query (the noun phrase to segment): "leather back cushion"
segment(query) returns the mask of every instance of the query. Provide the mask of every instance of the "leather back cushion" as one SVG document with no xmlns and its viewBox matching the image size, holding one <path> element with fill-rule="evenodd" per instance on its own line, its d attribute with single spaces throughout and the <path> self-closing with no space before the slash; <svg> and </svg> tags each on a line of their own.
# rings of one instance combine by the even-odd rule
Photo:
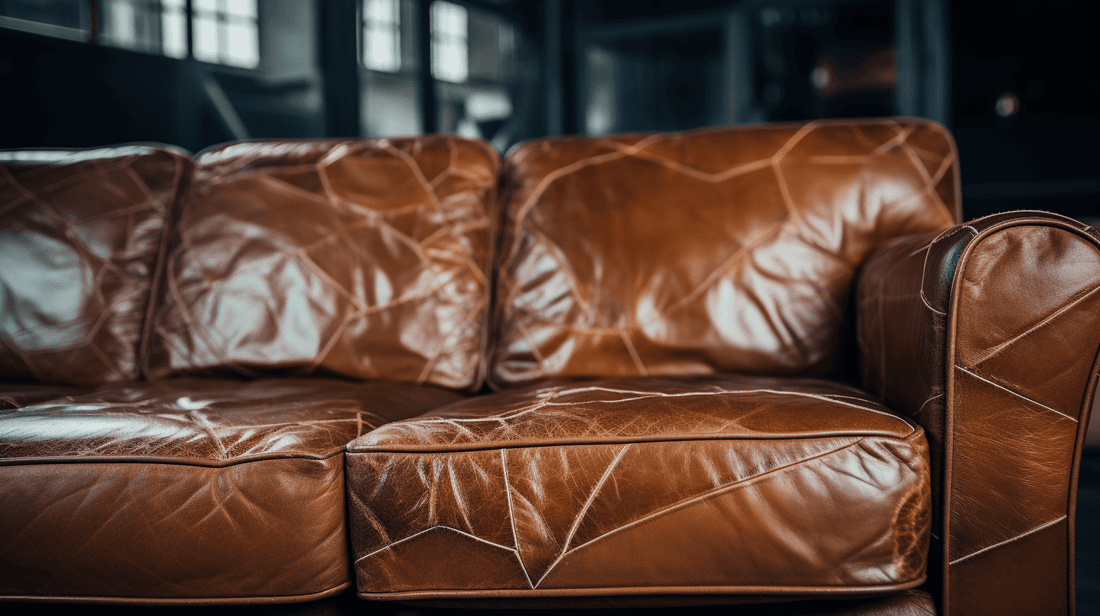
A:
<svg viewBox="0 0 1100 616">
<path fill-rule="evenodd" d="M 505 214 L 499 266 L 498 332 L 489 375 L 494 386 L 507 386 L 553 376 L 589 376 L 702 374 L 725 371 L 810 375 L 827 373 L 835 360 L 854 274 L 867 253 L 880 241 L 901 234 L 948 227 L 960 219 L 954 145 L 944 127 L 924 121 L 887 119 L 706 129 L 689 133 L 557 138 L 530 142 L 515 148 L 506 159 Z"/>
<path fill-rule="evenodd" d="M 138 376 L 138 350 L 149 299 L 149 291 L 166 221 L 175 193 L 190 164 L 187 156 L 177 152 L 149 146 L 124 146 L 89 150 L 0 151 L 0 380 L 21 379 L 87 384 L 132 380 Z"/>
<path fill-rule="evenodd" d="M 241 143 L 199 154 L 170 249 L 149 354 L 149 375 L 154 378 L 184 372 L 317 373 L 429 383 L 455 388 L 476 388 L 482 376 L 483 338 L 488 299 L 489 207 L 498 174 L 499 158 L 487 144 L 453 137 L 430 136 L 407 139 Z"/>
</svg>

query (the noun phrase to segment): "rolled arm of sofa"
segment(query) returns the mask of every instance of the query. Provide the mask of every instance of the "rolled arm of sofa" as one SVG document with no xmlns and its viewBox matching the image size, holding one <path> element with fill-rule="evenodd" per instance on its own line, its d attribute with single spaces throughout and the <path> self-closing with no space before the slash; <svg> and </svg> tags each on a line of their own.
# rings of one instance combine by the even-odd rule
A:
<svg viewBox="0 0 1100 616">
<path fill-rule="evenodd" d="M 864 385 L 894 409 L 912 416 L 925 428 L 932 449 L 935 517 L 929 579 L 943 578 L 941 614 L 967 615 L 996 614 L 1073 614 L 1073 539 L 1076 475 L 1097 374 L 1100 339 L 1100 238 L 1095 229 L 1061 216 L 1040 212 L 1015 212 L 991 216 L 938 233 L 906 236 L 879 247 L 861 269 L 857 289 L 857 334 Z"/>
</svg>

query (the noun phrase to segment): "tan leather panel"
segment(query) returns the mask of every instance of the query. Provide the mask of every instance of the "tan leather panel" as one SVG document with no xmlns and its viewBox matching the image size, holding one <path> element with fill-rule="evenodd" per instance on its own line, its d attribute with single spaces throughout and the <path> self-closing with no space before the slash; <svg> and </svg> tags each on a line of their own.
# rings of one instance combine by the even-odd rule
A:
<svg viewBox="0 0 1100 616">
<path fill-rule="evenodd" d="M 1038 212 L 1019 212 L 988 217 L 939 235 L 898 241 L 875 254 L 865 268 L 859 291 L 861 349 L 866 383 L 893 407 L 913 415 L 929 432 L 937 483 L 942 482 L 944 497 L 936 515 L 945 546 L 937 557 L 943 570 L 945 613 L 967 614 L 1034 613 L 1064 614 L 1072 610 L 1072 555 L 1068 539 L 1046 542 L 1043 553 L 1020 551 L 1027 537 L 1058 525 L 1073 526 L 1073 485 L 1096 374 L 1100 326 L 1100 238 L 1093 229 L 1064 217 Z M 1049 579 L 1053 575 L 1061 581 L 1043 586 L 1048 597 L 1043 611 L 1000 612 L 996 606 L 1007 604 L 997 587 L 1033 588 L 1035 579 Z M 1001 571 L 1002 552 L 1012 552 L 1013 567 Z"/>
<path fill-rule="evenodd" d="M 0 413 L 0 554 L 0 596 L 80 601 L 141 599 L 152 603 L 296 600 L 338 590 L 349 581 L 345 511 L 344 444 L 384 422 L 409 417 L 461 397 L 442 388 L 392 383 L 359 383 L 321 379 L 249 381 L 204 379 L 180 379 L 113 387 Z"/>
<path fill-rule="evenodd" d="M 1066 614 L 1072 601 L 1072 552 L 1067 538 L 1045 542 L 1045 555 L 1030 560 L 1030 566 L 1001 571 L 1001 557 L 992 553 L 1050 526 L 1060 524 L 1073 514 L 1072 486 L 1091 403 L 1087 391 L 1095 376 L 1100 334 L 1100 240 L 1076 221 L 1060 221 L 1030 227 L 1012 226 L 989 233 L 963 255 L 955 284 L 953 381 L 949 381 L 950 411 L 957 435 L 949 450 L 948 569 L 971 557 L 966 567 L 976 574 L 1013 576 L 1012 584 L 1034 584 L 1033 577 L 1049 581 L 1060 572 L 1060 583 L 1039 585 L 1051 597 L 1043 611 L 1015 611 L 1021 614 Z M 959 591 L 963 596 L 994 608 L 1004 600 L 993 585 Z M 966 580 L 948 573 L 948 601 Z M 1053 560 L 1064 564 L 1052 569 Z M 960 606 L 956 613 L 970 613 Z"/>
<path fill-rule="evenodd" d="M 138 377 L 138 350 L 154 269 L 170 209 L 191 162 L 183 153 L 163 148 L 135 145 L 90 150 L 0 151 L 0 378 L 91 384 L 131 380 Z"/>
<path fill-rule="evenodd" d="M 1071 606 L 1076 601 L 1066 590 L 1066 579 L 1073 574 L 1067 570 L 1068 562 L 1065 556 L 1065 545 L 1072 540 L 1067 533 L 1068 520 L 1064 519 L 1022 536 L 1000 548 L 976 554 L 970 558 L 955 563 L 951 568 L 951 609 L 954 614 L 995 614 L 1005 616 L 1028 616 L 1061 615 L 1072 613 Z"/>
<path fill-rule="evenodd" d="M 880 241 L 897 235 L 945 228 L 958 220 L 956 159 L 950 138 L 942 127 L 919 120 L 880 120 L 707 129 L 691 133 L 559 138 L 529 142 L 513 150 L 506 163 L 505 218 L 499 273 L 498 332 L 490 372 L 494 385 L 508 386 L 545 377 L 704 374 L 724 371 L 821 375 L 834 364 L 855 269 Z"/>
<path fill-rule="evenodd" d="M 0 466 L 0 504 L 6 521 L 0 529 L 0 594 L 26 597 L 169 599 L 223 599 L 305 595 L 337 588 L 348 581 L 344 512 L 343 456 L 339 454 L 323 460 L 277 459 L 213 468 L 175 464 L 91 462 Z"/>
<path fill-rule="evenodd" d="M 713 377 L 697 379 L 631 379 L 557 384 L 490 395 L 450 405 L 421 417 L 384 426 L 349 444 L 348 463 L 352 542 L 360 594 L 385 598 L 555 596 L 582 591 L 595 597 L 628 594 L 799 594 L 882 591 L 916 585 L 923 579 L 931 517 L 927 446 L 921 431 L 849 387 L 816 380 Z"/>
<path fill-rule="evenodd" d="M 350 451 L 432 451 L 562 444 L 631 442 L 661 440 L 720 438 L 769 439 L 850 433 L 857 426 L 860 434 L 905 438 L 913 433 L 915 426 L 872 400 L 857 388 L 819 379 L 721 375 L 685 378 L 659 377 L 550 382 L 490 396 L 478 396 L 426 413 L 412 421 L 391 423 L 349 444 Z M 806 409 L 819 404 L 832 412 L 806 413 Z"/>
<path fill-rule="evenodd" d="M 1096 322 L 1095 308 L 1100 307 L 1100 255 L 1093 244 L 1062 229 L 1038 226 L 1009 228 L 982 239 L 981 250 L 971 255 L 958 287 L 960 308 L 969 308 L 964 317 L 958 319 L 955 333 L 957 366 L 1049 408 L 1074 416 L 1079 413 L 1084 395 L 1084 389 L 1095 359 L 1095 353 L 1080 353 L 1063 339 L 1065 332 L 1088 332 Z M 1020 306 L 1015 310 L 993 309 L 1004 306 Z M 1046 358 L 1042 363 L 1033 360 L 1040 356 Z"/>
<path fill-rule="evenodd" d="M 183 205 L 154 323 L 149 372 L 152 377 L 191 372 L 230 371 L 251 375 L 268 372 L 323 373 L 470 388 L 479 386 L 488 294 L 489 214 L 500 161 L 488 144 L 444 135 L 400 139 L 242 143 L 198 155 L 191 189 Z"/>
<path fill-rule="evenodd" d="M 291 456 L 319 459 L 342 453 L 347 442 L 387 422 L 410 417 L 462 398 L 456 393 L 435 387 L 383 382 L 359 383 L 328 379 L 231 380 L 185 378 L 108 387 L 98 391 L 37 404 L 0 415 L 0 465 L 36 461 L 119 458 L 213 465 L 224 465 L 250 459 Z"/>
</svg>

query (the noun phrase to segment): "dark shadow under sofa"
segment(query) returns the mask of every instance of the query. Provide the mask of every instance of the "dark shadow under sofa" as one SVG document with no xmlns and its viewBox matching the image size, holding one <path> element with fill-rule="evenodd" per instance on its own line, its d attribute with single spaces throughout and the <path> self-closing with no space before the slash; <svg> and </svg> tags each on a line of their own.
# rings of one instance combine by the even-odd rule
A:
<svg viewBox="0 0 1100 616">
<path fill-rule="evenodd" d="M 687 133 L 553 138 L 520 144 L 502 161 L 486 143 L 454 137 L 233 143 L 195 155 L 154 145 L 0 152 L 0 599 L 30 610 L 35 601 L 224 607 L 282 614 L 385 613 L 478 607 L 626 610 L 647 607 L 739 614 L 1073 614 L 1074 489 L 1100 344 L 1100 235 L 1084 224 L 1043 212 L 1009 212 L 962 224 L 955 147 L 942 126 L 915 119 L 873 119 L 706 129 Z"/>
</svg>

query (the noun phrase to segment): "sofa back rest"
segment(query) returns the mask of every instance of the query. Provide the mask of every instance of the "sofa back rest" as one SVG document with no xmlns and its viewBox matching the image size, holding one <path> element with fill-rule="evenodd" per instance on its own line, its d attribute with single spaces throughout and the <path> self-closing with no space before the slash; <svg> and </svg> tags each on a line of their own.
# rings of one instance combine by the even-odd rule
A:
<svg viewBox="0 0 1100 616">
<path fill-rule="evenodd" d="M 489 210 L 497 180 L 500 159 L 487 143 L 447 136 L 428 136 L 402 139 L 256 142 L 219 147 L 196 156 L 193 175 L 171 238 L 147 355 L 149 378 L 194 372 L 281 373 L 324 373 L 435 384 L 455 388 L 476 388 L 482 379 L 485 328 L 488 300 Z"/>
<path fill-rule="evenodd" d="M 855 272 L 874 245 L 896 235 L 949 227 L 960 220 L 957 164 L 953 142 L 944 128 L 928 121 L 888 119 L 706 129 L 687 133 L 555 138 L 521 144 L 505 159 L 504 218 L 498 273 L 497 329 L 490 369 L 490 381 L 499 388 L 547 377 L 702 374 L 724 371 L 810 375 L 828 373 L 835 360 Z"/>
<path fill-rule="evenodd" d="M 0 379 L 24 379 L 83 384 L 132 380 L 139 375 L 138 350 L 149 302 L 149 291 L 168 215 L 191 161 L 185 154 L 165 148 L 137 145 L 85 150 L 33 150 L 0 152 Z"/>
</svg>

